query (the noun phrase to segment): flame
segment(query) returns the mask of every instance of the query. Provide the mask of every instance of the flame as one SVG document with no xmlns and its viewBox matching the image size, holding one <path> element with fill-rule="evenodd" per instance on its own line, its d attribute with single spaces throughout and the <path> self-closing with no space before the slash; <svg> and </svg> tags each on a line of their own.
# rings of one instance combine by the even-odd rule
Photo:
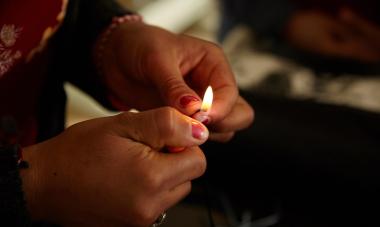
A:
<svg viewBox="0 0 380 227">
<path fill-rule="evenodd" d="M 201 111 L 204 112 L 209 112 L 211 110 L 213 99 L 213 91 L 211 86 L 209 86 L 206 91 L 205 93 L 201 107 Z"/>
</svg>

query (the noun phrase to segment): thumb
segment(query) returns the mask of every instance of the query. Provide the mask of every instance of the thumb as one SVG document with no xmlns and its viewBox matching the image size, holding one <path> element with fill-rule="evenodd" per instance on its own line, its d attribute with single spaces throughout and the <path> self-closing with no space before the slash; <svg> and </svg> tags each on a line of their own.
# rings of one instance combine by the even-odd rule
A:
<svg viewBox="0 0 380 227">
<path fill-rule="evenodd" d="M 189 116 L 193 114 L 198 111 L 201 105 L 201 99 L 196 92 L 187 85 L 184 79 L 183 74 L 179 68 L 176 58 L 169 56 L 161 56 L 160 60 L 157 61 L 153 66 L 149 67 L 151 69 L 149 74 L 152 78 L 152 80 L 159 92 L 162 98 L 167 105 L 175 108 L 184 114 Z"/>
<path fill-rule="evenodd" d="M 173 108 L 167 107 L 161 108 L 138 113 L 127 112 L 115 116 L 115 126 L 114 128 L 119 135 L 147 145 L 158 150 L 167 146 L 186 147 L 197 146 L 203 144 L 208 139 L 209 133 L 206 127 L 199 122 L 182 114 Z"/>
</svg>

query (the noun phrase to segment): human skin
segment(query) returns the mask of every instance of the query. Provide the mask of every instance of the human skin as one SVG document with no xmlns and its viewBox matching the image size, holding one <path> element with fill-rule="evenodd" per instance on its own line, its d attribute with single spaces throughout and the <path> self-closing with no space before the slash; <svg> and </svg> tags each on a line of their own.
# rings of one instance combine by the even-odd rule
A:
<svg viewBox="0 0 380 227">
<path fill-rule="evenodd" d="M 317 10 L 301 10 L 294 13 L 288 23 L 285 29 L 285 37 L 289 43 L 298 48 L 312 53 L 326 56 L 350 59 L 365 63 L 380 63 L 380 28 L 376 25 L 354 13 L 352 10 L 343 7 L 337 15 L 333 16 Z"/>
<path fill-rule="evenodd" d="M 221 48 L 215 44 L 186 35 L 174 34 L 163 29 L 145 24 L 141 22 L 128 22 L 120 25 L 111 33 L 101 60 L 104 73 L 103 78 L 111 93 L 119 102 L 129 107 L 144 110 L 162 106 L 171 106 L 187 116 L 193 116 L 200 108 L 203 94 L 208 86 L 212 86 L 214 93 L 213 105 L 207 119 L 207 125 L 210 130 L 210 139 L 225 142 L 232 138 L 235 132 L 248 126 L 252 123 L 254 115 L 252 107 L 239 95 L 235 79 L 228 62 Z M 198 118 L 198 120 L 204 121 L 205 119 Z"/>
<path fill-rule="evenodd" d="M 206 168 L 206 161 L 203 153 L 198 146 L 207 140 L 208 132 L 206 127 L 193 119 L 182 114 L 172 108 L 166 107 L 139 113 L 123 113 L 115 116 L 95 119 L 79 123 L 69 128 L 59 135 L 42 143 L 24 149 L 24 159 L 29 162 L 30 168 L 21 170 L 21 175 L 28 208 L 33 219 L 47 221 L 65 226 L 150 226 L 160 214 L 175 204 L 188 194 L 191 189 L 191 181 L 203 174 Z M 172 154 L 162 152 L 165 146 L 177 146 L 186 147 L 183 152 Z"/>
<path fill-rule="evenodd" d="M 177 35 L 156 27 L 137 22 L 121 24 L 109 36 L 102 57 L 102 75 L 111 96 L 124 106 L 144 111 L 137 114 L 127 113 L 112 117 L 96 119 L 78 124 L 67 129 L 60 135 L 40 144 L 25 148 L 25 160 L 31 164 L 31 168 L 20 172 L 29 210 L 34 220 L 46 220 L 66 226 L 149 226 L 154 222 L 158 215 L 177 203 L 190 192 L 192 180 L 202 175 L 206 167 L 205 157 L 198 146 L 208 139 L 224 142 L 230 140 L 236 131 L 249 126 L 253 120 L 253 110 L 247 102 L 239 96 L 235 80 L 232 72 L 222 50 L 214 44 L 184 35 Z M 201 101 L 200 97 L 209 84 L 214 88 L 214 103 L 207 119 L 199 119 L 206 123 L 211 132 L 202 124 L 189 116 L 200 117 L 194 114 L 200 109 Z M 184 147 L 183 151 L 173 154 L 169 154 L 161 152 L 168 147 Z M 99 50 L 96 44 L 94 51 Z"/>
</svg>

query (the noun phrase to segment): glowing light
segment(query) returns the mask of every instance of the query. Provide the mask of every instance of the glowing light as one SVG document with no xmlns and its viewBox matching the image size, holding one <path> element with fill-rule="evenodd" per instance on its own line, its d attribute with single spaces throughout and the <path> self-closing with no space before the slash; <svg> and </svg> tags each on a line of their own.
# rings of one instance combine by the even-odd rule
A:
<svg viewBox="0 0 380 227">
<path fill-rule="evenodd" d="M 213 99 L 213 91 L 211 86 L 209 86 L 206 91 L 205 93 L 201 107 L 201 111 L 203 112 L 207 112 L 207 113 L 211 110 Z"/>
</svg>

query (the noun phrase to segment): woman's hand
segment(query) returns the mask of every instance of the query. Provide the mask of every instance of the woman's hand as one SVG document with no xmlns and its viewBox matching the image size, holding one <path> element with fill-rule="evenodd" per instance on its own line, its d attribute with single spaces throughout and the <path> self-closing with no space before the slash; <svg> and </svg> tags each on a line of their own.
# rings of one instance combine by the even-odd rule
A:
<svg viewBox="0 0 380 227">
<path fill-rule="evenodd" d="M 351 59 L 367 63 L 380 63 L 380 29 L 346 9 L 343 9 L 338 17 L 334 17 L 319 11 L 313 10 L 307 10 L 296 12 L 292 17 L 288 23 L 285 33 L 287 40 L 294 46 L 303 50 L 318 54 L 327 56 Z"/>
<path fill-rule="evenodd" d="M 380 50 L 380 26 L 362 17 L 351 10 L 347 8 L 345 8 L 340 11 L 340 13 L 339 17 L 341 21 L 351 28 L 354 32 L 354 34 L 360 37 L 372 47 L 376 49 L 379 54 Z"/>
<path fill-rule="evenodd" d="M 229 137 L 237 130 L 248 126 L 253 121 L 253 110 L 247 103 L 240 98 L 233 74 L 221 49 L 214 44 L 184 35 L 177 35 L 156 27 L 150 26 L 143 23 L 126 23 L 118 27 L 112 34 L 104 55 L 103 62 L 105 74 L 105 80 L 113 96 L 126 106 L 143 110 L 166 105 L 173 107 L 190 117 L 199 110 L 201 105 L 201 98 L 207 87 L 211 85 L 214 91 L 214 98 L 213 107 L 208 120 L 211 129 L 215 129 L 217 133 L 224 133 L 224 140 Z M 228 123 L 224 120 L 232 118 L 232 113 L 235 119 Z M 225 124 L 228 128 L 221 127 Z"/>
<path fill-rule="evenodd" d="M 175 204 L 190 192 L 191 180 L 200 176 L 205 172 L 206 164 L 204 155 L 198 146 L 208 139 L 208 132 L 205 126 L 171 108 L 167 107 L 139 113 L 123 113 L 117 116 L 95 119 L 74 125 L 58 136 L 43 143 L 25 149 L 24 154 L 25 158 L 30 164 L 30 168 L 21 172 L 28 207 L 34 219 L 45 220 L 66 226 L 150 226 L 160 214 Z M 158 151 L 167 146 L 176 146 L 187 147 L 185 151 L 177 154 L 169 154 Z"/>
</svg>

